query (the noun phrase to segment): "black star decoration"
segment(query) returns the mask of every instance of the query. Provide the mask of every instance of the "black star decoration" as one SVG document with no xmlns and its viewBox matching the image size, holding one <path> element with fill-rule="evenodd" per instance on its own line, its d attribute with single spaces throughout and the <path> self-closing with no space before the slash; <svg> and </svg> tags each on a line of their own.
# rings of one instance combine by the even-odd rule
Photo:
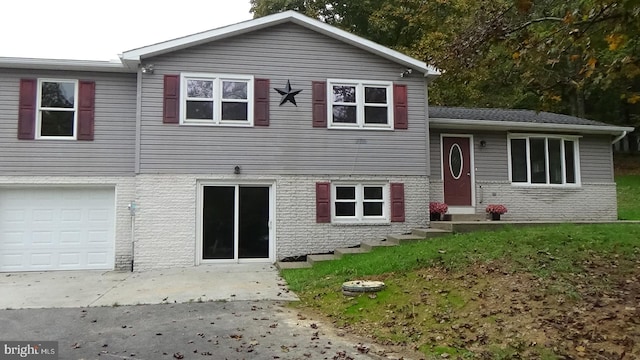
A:
<svg viewBox="0 0 640 360">
<path fill-rule="evenodd" d="M 293 90 L 290 84 L 290 80 L 287 80 L 287 83 L 285 88 L 284 89 L 280 88 L 273 88 L 281 95 L 282 95 L 280 106 L 284 104 L 288 101 L 292 103 L 296 106 L 297 106 L 297 104 L 295 100 L 295 95 L 299 94 L 302 90 L 302 89 L 297 90 Z"/>
</svg>

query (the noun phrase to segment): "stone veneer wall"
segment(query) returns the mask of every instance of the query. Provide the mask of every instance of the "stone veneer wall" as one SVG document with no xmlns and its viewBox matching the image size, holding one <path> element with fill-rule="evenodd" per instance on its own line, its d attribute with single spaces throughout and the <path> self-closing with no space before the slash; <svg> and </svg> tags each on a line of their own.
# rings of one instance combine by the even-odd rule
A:
<svg viewBox="0 0 640 360">
<path fill-rule="evenodd" d="M 402 233 L 407 232 L 414 228 L 427 226 L 428 214 L 429 182 L 428 177 L 413 176 L 407 177 L 365 176 L 341 177 L 326 177 L 324 178 L 295 176 L 278 180 L 277 205 L 277 258 L 314 253 L 330 252 L 339 247 L 346 247 L 358 245 L 365 240 L 380 239 L 391 233 Z M 380 225 L 348 224 L 333 224 L 329 223 L 319 224 L 315 222 L 315 184 L 319 181 L 366 181 L 404 182 L 405 194 L 405 222 L 401 223 L 394 222 Z"/>
<path fill-rule="evenodd" d="M 276 255 L 277 260 L 290 256 L 332 251 L 336 248 L 356 245 L 365 240 L 381 238 L 390 233 L 404 233 L 414 228 L 427 226 L 428 216 L 429 178 L 422 176 L 274 176 L 227 175 L 213 176 L 185 175 L 159 175 L 143 174 L 136 177 L 137 202 L 139 207 L 136 219 L 136 252 L 135 256 L 136 270 L 166 267 L 193 266 L 196 260 L 197 236 L 197 191 L 198 181 L 233 183 L 246 181 L 273 181 L 276 185 L 275 229 Z M 402 182 L 405 186 L 405 222 L 374 225 L 359 225 L 318 224 L 315 220 L 315 182 L 338 181 L 375 181 Z"/>
<path fill-rule="evenodd" d="M 508 212 L 502 216 L 503 220 L 525 221 L 529 220 L 552 221 L 608 221 L 617 219 L 616 183 L 582 183 L 581 187 L 576 188 L 564 187 L 537 187 L 515 186 L 508 182 L 488 181 L 476 181 L 476 213 L 483 214 L 487 204 L 503 204 L 508 208 Z M 443 201 L 443 181 L 431 179 L 431 201 Z"/>
</svg>

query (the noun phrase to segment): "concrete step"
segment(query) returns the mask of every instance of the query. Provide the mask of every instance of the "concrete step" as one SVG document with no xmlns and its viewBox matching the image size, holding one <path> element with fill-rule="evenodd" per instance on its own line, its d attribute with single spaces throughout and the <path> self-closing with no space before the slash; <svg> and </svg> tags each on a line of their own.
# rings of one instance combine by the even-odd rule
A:
<svg viewBox="0 0 640 360">
<path fill-rule="evenodd" d="M 279 269 L 296 269 L 307 268 L 311 268 L 312 266 L 309 262 L 303 261 L 294 261 L 290 262 L 276 262 L 276 267 Z"/>
<path fill-rule="evenodd" d="M 370 251 L 377 247 L 384 247 L 395 246 L 399 244 L 394 243 L 384 240 L 369 240 L 361 243 L 361 248 L 366 249 L 364 250 Z"/>
<path fill-rule="evenodd" d="M 429 224 L 431 229 L 435 229 L 442 230 L 450 232 L 453 232 L 453 223 L 449 221 L 431 221 Z"/>
<path fill-rule="evenodd" d="M 307 262 L 311 264 L 312 265 L 319 262 L 325 261 L 329 261 L 333 260 L 338 259 L 338 257 L 332 254 L 322 254 L 320 255 L 308 255 L 307 258 Z"/>
<path fill-rule="evenodd" d="M 392 234 L 387 236 L 387 241 L 397 244 L 409 243 L 410 242 L 423 240 L 425 239 L 424 237 L 410 234 Z"/>
<path fill-rule="evenodd" d="M 431 238 L 449 235 L 453 233 L 450 231 L 440 229 L 430 228 L 423 228 L 421 229 L 414 229 L 412 230 L 412 234 L 426 239 Z"/>
<path fill-rule="evenodd" d="M 361 247 L 357 248 L 341 248 L 337 249 L 334 251 L 334 255 L 339 258 L 340 258 L 344 255 L 349 254 L 360 254 L 369 252 L 370 250 L 365 249 Z"/>
<path fill-rule="evenodd" d="M 478 221 L 484 221 L 487 219 L 486 214 L 448 214 L 450 217 L 449 221 L 467 222 Z"/>
</svg>

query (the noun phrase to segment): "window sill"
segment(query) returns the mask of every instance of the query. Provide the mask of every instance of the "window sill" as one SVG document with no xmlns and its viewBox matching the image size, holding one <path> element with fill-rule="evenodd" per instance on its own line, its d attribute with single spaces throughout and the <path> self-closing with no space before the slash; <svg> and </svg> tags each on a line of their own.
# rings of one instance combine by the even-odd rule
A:
<svg viewBox="0 0 640 360">
<path fill-rule="evenodd" d="M 327 129 L 338 130 L 361 130 L 370 131 L 368 130 L 375 131 L 392 131 L 395 129 L 392 127 L 368 127 L 350 126 L 328 125 Z"/>
<path fill-rule="evenodd" d="M 391 222 L 385 220 L 369 221 L 352 221 L 336 220 L 332 220 L 331 225 L 340 227 L 345 226 L 390 226 Z"/>
<path fill-rule="evenodd" d="M 511 185 L 514 187 L 523 188 L 547 189 L 578 189 L 582 188 L 581 184 L 539 184 L 517 183 L 513 183 L 512 181 Z"/>
<path fill-rule="evenodd" d="M 75 137 L 37 137 L 33 140 L 44 141 L 75 141 L 78 139 Z"/>
<path fill-rule="evenodd" d="M 217 123 L 195 122 L 186 122 L 188 123 L 182 122 L 184 123 L 180 123 L 180 126 L 207 127 L 253 127 L 255 126 L 251 123 Z"/>
</svg>

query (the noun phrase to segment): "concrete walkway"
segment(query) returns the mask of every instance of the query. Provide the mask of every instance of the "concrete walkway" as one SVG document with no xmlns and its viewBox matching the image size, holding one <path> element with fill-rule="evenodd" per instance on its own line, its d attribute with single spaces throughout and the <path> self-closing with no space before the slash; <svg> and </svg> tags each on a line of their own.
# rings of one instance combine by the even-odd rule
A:
<svg viewBox="0 0 640 360">
<path fill-rule="evenodd" d="M 211 265 L 140 272 L 68 271 L 0 274 L 0 309 L 41 308 L 57 308 L 174 303 L 244 300 L 298 300 L 297 296 L 287 289 L 285 281 L 281 279 L 275 267 L 268 264 L 230 264 L 228 265 Z"/>
</svg>

